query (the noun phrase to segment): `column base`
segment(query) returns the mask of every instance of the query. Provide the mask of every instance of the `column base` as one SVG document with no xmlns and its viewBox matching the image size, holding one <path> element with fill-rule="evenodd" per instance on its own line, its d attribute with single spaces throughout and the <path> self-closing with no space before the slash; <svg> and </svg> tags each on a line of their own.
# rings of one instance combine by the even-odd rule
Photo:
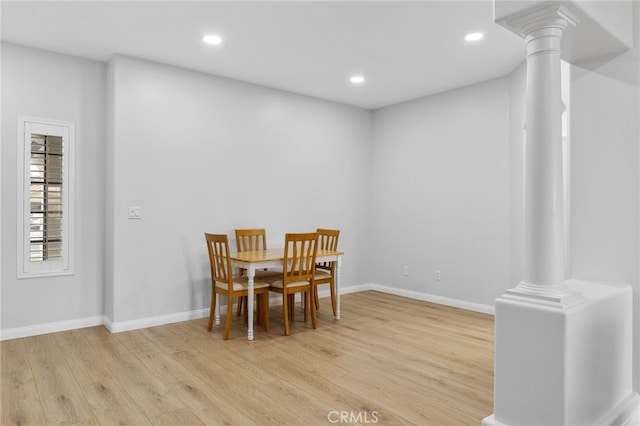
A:
<svg viewBox="0 0 640 426">
<path fill-rule="evenodd" d="M 526 301 L 529 303 L 537 303 L 551 307 L 558 306 L 565 308 L 581 303 L 584 299 L 582 294 L 573 290 L 564 283 L 559 286 L 543 286 L 522 282 L 512 289 L 508 289 L 502 297 L 507 298 Z"/>
<path fill-rule="evenodd" d="M 571 280 L 566 282 L 566 290 L 552 294 L 534 294 L 522 285 L 508 291 L 496 301 L 495 332 L 495 377 L 494 414 L 483 421 L 483 425 L 555 426 L 566 425 L 624 425 L 633 420 L 633 415 L 640 407 L 638 395 L 632 392 L 632 292 L 631 286 Z"/>
<path fill-rule="evenodd" d="M 632 393 L 624 400 L 599 420 L 592 424 L 595 426 L 636 426 L 640 425 L 640 396 L 636 393 Z M 514 425 L 510 425 L 500 422 L 495 419 L 495 414 L 482 419 L 482 426 L 516 426 Z"/>
</svg>

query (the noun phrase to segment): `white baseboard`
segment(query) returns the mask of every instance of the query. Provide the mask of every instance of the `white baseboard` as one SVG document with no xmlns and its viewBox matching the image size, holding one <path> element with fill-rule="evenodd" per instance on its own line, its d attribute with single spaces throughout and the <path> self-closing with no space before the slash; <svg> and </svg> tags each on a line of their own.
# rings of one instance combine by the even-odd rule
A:
<svg viewBox="0 0 640 426">
<path fill-rule="evenodd" d="M 456 299 L 425 293 L 391 287 L 375 284 L 369 284 L 367 290 L 373 290 L 409 298 L 463 309 L 493 315 L 495 314 L 495 309 L 494 305 L 487 305 Z M 346 290 L 342 293 L 345 294 Z"/>
<path fill-rule="evenodd" d="M 0 330 L 0 341 L 51 333 L 101 325 L 105 326 L 110 332 L 114 333 L 150 327 L 202 318 L 209 316 L 209 308 L 195 310 L 172 314 L 150 317 L 126 321 L 112 322 L 107 316 L 100 316 L 17 328 L 5 330 Z M 418 300 L 489 314 L 494 314 L 494 306 L 485 305 L 434 295 L 369 283 L 360 285 L 344 287 L 340 290 L 342 295 L 364 291 L 372 290 Z M 270 300 L 270 306 L 277 306 L 282 304 L 282 298 L 273 296 Z M 319 296 L 322 298 L 330 296 L 328 286 L 319 289 Z M 221 305 L 221 315 L 226 313 L 226 306 Z"/>
<path fill-rule="evenodd" d="M 77 329 L 96 326 L 104 324 L 104 316 L 97 316 L 92 317 L 72 320 L 36 325 L 21 327 L 5 330 L 0 330 L 0 341 L 33 336 L 52 333 Z"/>
<path fill-rule="evenodd" d="M 157 326 L 201 318 L 209 316 L 209 308 L 204 309 L 201 309 L 165 315 L 150 317 L 140 319 L 116 322 L 112 322 L 106 317 L 104 317 L 104 325 L 110 332 L 115 333 Z"/>
</svg>

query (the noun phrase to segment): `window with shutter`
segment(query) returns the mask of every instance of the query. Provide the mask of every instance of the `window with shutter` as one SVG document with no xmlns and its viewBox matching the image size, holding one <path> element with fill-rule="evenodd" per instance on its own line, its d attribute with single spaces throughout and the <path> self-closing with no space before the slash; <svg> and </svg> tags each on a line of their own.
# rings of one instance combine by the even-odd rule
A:
<svg viewBox="0 0 640 426">
<path fill-rule="evenodd" d="M 19 207 L 18 218 L 21 223 L 18 230 L 19 254 L 18 277 L 25 277 L 39 275 L 73 274 L 72 244 L 73 226 L 73 134 L 74 127 L 73 123 L 41 119 L 32 119 L 24 118 L 20 120 L 23 147 L 21 151 L 20 165 L 23 171 L 22 188 L 23 200 Z"/>
</svg>

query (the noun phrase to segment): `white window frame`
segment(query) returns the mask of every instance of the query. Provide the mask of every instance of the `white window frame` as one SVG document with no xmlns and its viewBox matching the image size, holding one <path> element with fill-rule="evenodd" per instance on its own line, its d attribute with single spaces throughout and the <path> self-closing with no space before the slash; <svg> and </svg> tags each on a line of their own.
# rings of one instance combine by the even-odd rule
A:
<svg viewBox="0 0 640 426">
<path fill-rule="evenodd" d="M 17 228 L 17 249 L 18 257 L 17 274 L 18 278 L 28 278 L 50 276 L 70 275 L 74 274 L 74 231 L 75 223 L 74 219 L 75 201 L 75 124 L 71 122 L 41 118 L 20 116 L 19 120 L 18 176 Z M 30 258 L 30 219 L 31 209 L 30 205 L 31 189 L 30 167 L 31 161 L 31 133 L 63 137 L 63 215 L 62 258 L 36 262 L 32 262 Z"/>
</svg>

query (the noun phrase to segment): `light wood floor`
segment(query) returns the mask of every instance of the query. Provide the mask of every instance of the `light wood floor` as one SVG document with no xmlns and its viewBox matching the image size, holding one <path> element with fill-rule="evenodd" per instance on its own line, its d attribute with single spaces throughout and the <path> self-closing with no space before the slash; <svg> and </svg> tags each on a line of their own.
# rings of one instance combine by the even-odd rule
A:
<svg viewBox="0 0 640 426">
<path fill-rule="evenodd" d="M 234 322 L 230 339 L 223 342 L 221 326 L 207 334 L 205 319 L 113 334 L 101 326 L 1 342 L 1 425 L 81 424 L 86 425 L 220 425 L 326 425 L 351 423 L 389 425 L 479 425 L 482 418 L 493 413 L 493 316 L 481 314 L 370 291 L 342 296 L 342 320 L 333 321 L 328 300 L 323 298 L 316 331 L 303 322 L 299 310 L 290 337 L 283 336 L 280 306 L 271 309 L 271 330 L 267 333 L 258 326 L 254 342 L 246 341 L 246 327 L 240 318 Z"/>
</svg>

